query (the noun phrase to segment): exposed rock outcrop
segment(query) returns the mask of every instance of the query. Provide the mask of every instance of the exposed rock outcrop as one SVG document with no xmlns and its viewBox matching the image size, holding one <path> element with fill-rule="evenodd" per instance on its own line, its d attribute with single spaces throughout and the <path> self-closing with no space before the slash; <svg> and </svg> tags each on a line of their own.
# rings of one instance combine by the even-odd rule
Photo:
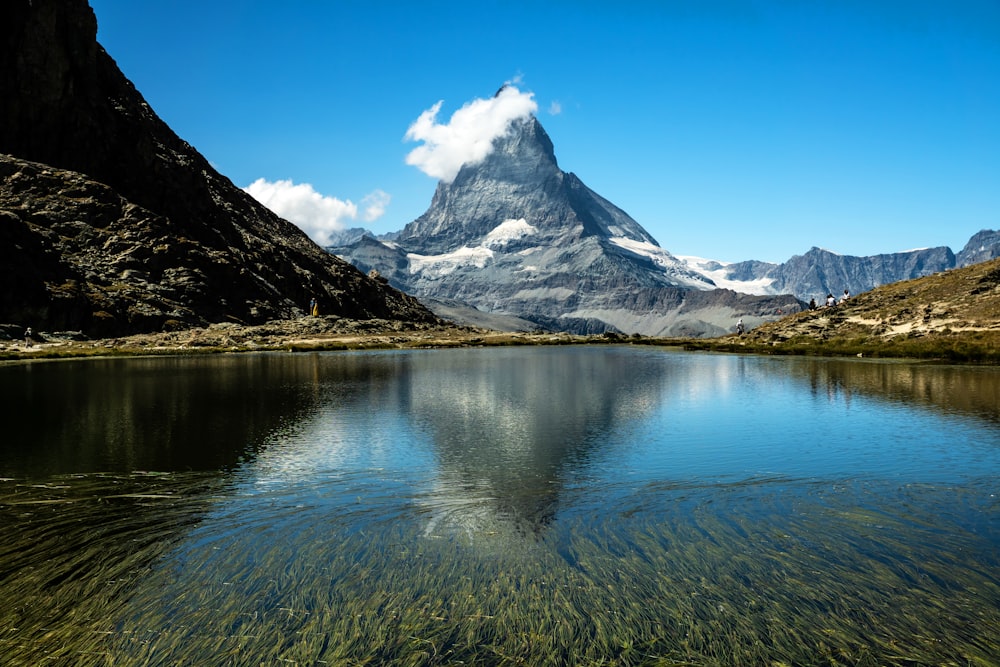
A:
<svg viewBox="0 0 1000 667">
<path fill-rule="evenodd" d="M 440 182 L 428 210 L 401 231 L 378 240 L 367 236 L 331 250 L 365 270 L 376 269 L 396 286 L 419 297 L 463 302 L 487 313 L 514 316 L 548 329 L 587 334 L 607 331 L 651 335 L 717 335 L 733 329 L 739 317 L 749 326 L 802 307 L 793 296 L 756 297 L 716 288 L 714 284 L 666 251 L 629 215 L 588 188 L 577 176 L 559 169 L 550 138 L 534 116 L 515 121 L 506 134 L 494 140 L 493 151 L 481 162 L 464 165 L 452 182 Z"/>
<path fill-rule="evenodd" d="M 1000 231 L 994 230 L 981 230 L 970 238 L 966 245 L 956 256 L 957 266 L 967 266 L 1000 257 Z"/>
<path fill-rule="evenodd" d="M 727 280 L 753 282 L 763 286 L 762 291 L 772 294 L 793 294 L 805 301 L 815 297 L 820 303 L 828 292 L 839 298 L 845 289 L 852 294 L 857 294 L 885 284 L 929 275 L 956 267 L 956 257 L 948 247 L 940 247 L 861 257 L 838 254 L 815 247 L 803 255 L 796 255 L 780 265 L 754 261 L 741 262 L 725 266 L 724 273 Z"/>
<path fill-rule="evenodd" d="M 173 221 L 126 200 L 112 189 L 80 174 L 0 154 L 0 301 L 3 321 L 27 324 L 38 330 L 81 330 L 95 337 L 198 326 L 220 321 L 259 322 L 303 313 L 309 297 L 296 301 L 281 289 L 280 284 L 298 281 L 313 288 L 322 312 L 355 319 L 378 318 L 430 321 L 429 313 L 413 299 L 329 256 L 317 247 L 310 253 L 295 254 L 276 237 L 245 244 L 241 250 L 198 242 L 180 234 Z"/>
<path fill-rule="evenodd" d="M 430 321 L 435 317 L 416 301 L 323 251 L 295 226 L 272 213 L 213 169 L 204 157 L 163 123 L 96 40 L 97 20 L 85 0 L 9 0 L 0 5 L 0 154 L 0 215 L 0 320 L 53 329 L 79 329 L 98 336 L 220 321 L 257 322 L 300 314 L 314 295 L 325 312 L 352 318 L 379 318 Z"/>
</svg>

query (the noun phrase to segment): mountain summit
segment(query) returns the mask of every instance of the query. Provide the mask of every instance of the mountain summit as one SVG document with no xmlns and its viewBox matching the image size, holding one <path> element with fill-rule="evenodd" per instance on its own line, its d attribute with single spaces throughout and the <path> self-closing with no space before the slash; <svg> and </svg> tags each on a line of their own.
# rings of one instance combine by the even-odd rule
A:
<svg viewBox="0 0 1000 667">
<path fill-rule="evenodd" d="M 451 182 L 440 181 L 428 210 L 401 231 L 378 240 L 366 237 L 332 250 L 364 270 L 377 269 L 390 283 L 428 302 L 465 303 L 487 313 L 509 315 L 545 328 L 582 333 L 616 332 L 655 335 L 715 335 L 729 331 L 740 317 L 755 323 L 801 306 L 793 297 L 754 297 L 716 289 L 714 284 L 666 251 L 628 214 L 587 187 L 575 174 L 560 170 L 551 140 L 534 115 L 514 120 L 504 134 L 494 140 L 491 152 L 479 162 L 463 165 Z"/>
<path fill-rule="evenodd" d="M 478 245 L 505 222 L 519 220 L 529 215 L 537 233 L 611 238 L 618 237 L 656 246 L 656 241 L 637 223 L 623 211 L 595 194 L 574 175 L 560 170 L 551 140 L 536 118 L 530 116 L 514 121 L 506 133 L 494 141 L 493 150 L 482 162 L 462 167 L 452 183 L 440 182 L 427 212 L 404 228 L 397 241 L 417 251 L 430 254 L 449 252 L 460 247 Z"/>
</svg>

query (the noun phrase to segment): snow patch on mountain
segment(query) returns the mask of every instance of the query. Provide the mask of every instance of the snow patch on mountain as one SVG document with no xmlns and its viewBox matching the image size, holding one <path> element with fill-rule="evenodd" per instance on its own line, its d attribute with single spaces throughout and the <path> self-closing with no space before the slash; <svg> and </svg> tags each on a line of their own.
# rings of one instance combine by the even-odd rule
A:
<svg viewBox="0 0 1000 667">
<path fill-rule="evenodd" d="M 505 247 L 508 243 L 536 233 L 538 229 L 530 224 L 523 218 L 518 219 L 507 219 L 487 234 L 483 246 L 490 248 Z"/>
<path fill-rule="evenodd" d="M 420 273 L 427 277 L 438 277 L 445 276 L 462 267 L 474 267 L 482 270 L 492 258 L 494 254 L 492 250 L 483 246 L 476 247 L 463 247 L 448 253 L 436 255 L 421 255 L 410 252 L 406 255 L 410 263 L 410 269 L 412 273 Z"/>
<path fill-rule="evenodd" d="M 716 288 L 708 278 L 697 271 L 691 271 L 687 265 L 669 252 L 655 244 L 622 236 L 608 238 L 611 243 L 636 255 L 647 258 L 669 275 L 681 283 L 701 290 L 712 289 Z"/>
<path fill-rule="evenodd" d="M 690 270 L 703 275 L 714 283 L 718 288 L 727 289 L 746 294 L 757 295 L 773 295 L 777 293 L 771 286 L 774 282 L 774 278 L 762 278 L 748 281 L 734 280 L 728 277 L 730 263 L 693 256 L 676 256 L 676 259 L 683 263 Z"/>
<path fill-rule="evenodd" d="M 450 252 L 436 255 L 424 255 L 413 253 L 407 253 L 411 273 L 419 273 L 428 278 L 447 276 L 459 268 L 470 267 L 482 269 L 495 257 L 495 250 L 501 251 L 511 242 L 536 233 L 537 229 L 523 218 L 506 220 L 489 232 L 480 245 L 463 247 Z"/>
</svg>

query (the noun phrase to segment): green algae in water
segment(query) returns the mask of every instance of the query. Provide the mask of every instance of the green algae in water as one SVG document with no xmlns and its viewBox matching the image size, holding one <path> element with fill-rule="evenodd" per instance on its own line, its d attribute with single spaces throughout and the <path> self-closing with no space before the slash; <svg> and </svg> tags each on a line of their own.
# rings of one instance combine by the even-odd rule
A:
<svg viewBox="0 0 1000 667">
<path fill-rule="evenodd" d="M 6 665 L 339 664 L 811 664 L 834 665 L 996 664 L 1000 638 L 985 629 L 1000 627 L 997 503 L 988 480 L 958 488 L 779 481 L 710 486 L 648 485 L 622 494 L 600 511 L 575 511 L 541 532 L 513 521 L 469 525 L 428 521 L 427 501 L 392 506 L 389 499 L 350 512 L 334 503 L 303 506 L 300 497 L 271 496 L 269 520 L 240 520 L 223 488 L 201 475 L 61 478 L 45 485 L 0 482 L 0 503 L 8 537 L 0 548 L 0 594 L 7 603 L 0 612 L 0 652 Z M 599 501 L 581 489 L 580 508 Z M 941 515 L 960 519 L 942 528 Z"/>
<path fill-rule="evenodd" d="M 986 369 L 940 369 L 905 365 L 684 355 L 610 348 L 352 355 L 276 355 L 235 359 L 51 365 L 5 371 L 5 403 L 19 418 L 0 448 L 4 479 L 0 485 L 0 665 L 336 665 L 383 664 L 987 665 L 998 664 L 1000 516 L 996 489 L 999 375 Z M 63 475 L 105 467 L 117 472 L 148 467 L 173 473 Z"/>
</svg>

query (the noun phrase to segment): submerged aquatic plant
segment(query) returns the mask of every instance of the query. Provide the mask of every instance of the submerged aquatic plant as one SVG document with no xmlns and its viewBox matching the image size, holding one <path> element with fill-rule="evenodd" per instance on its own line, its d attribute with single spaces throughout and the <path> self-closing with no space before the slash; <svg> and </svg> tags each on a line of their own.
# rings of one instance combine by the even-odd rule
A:
<svg viewBox="0 0 1000 667">
<path fill-rule="evenodd" d="M 539 533 L 502 523 L 470 531 L 428 530 L 426 502 L 362 495 L 349 482 L 293 495 L 277 491 L 246 499 L 204 474 L 57 477 L 44 484 L 0 481 L 0 512 L 7 530 L 0 551 L 0 653 L 4 665 L 361 664 L 841 665 L 995 664 L 1000 638 L 985 629 L 1000 627 L 997 505 L 983 483 L 962 489 L 819 484 L 778 479 L 699 486 L 653 483 L 611 495 L 573 488 L 576 508 Z M 948 515 L 950 530 L 941 531 L 941 513 Z"/>
</svg>

